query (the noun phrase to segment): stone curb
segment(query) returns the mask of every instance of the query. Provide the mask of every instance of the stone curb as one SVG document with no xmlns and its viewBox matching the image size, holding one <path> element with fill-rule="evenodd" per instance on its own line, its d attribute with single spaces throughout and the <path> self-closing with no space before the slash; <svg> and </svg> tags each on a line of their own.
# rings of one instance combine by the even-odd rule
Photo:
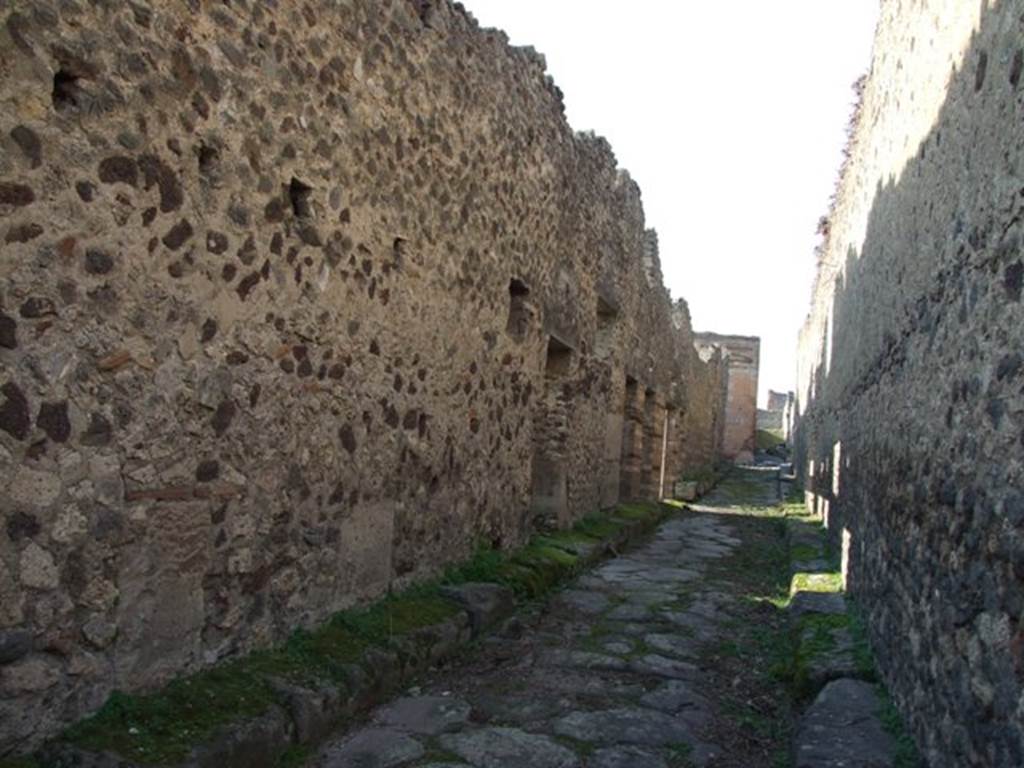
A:
<svg viewBox="0 0 1024 768">
<path fill-rule="evenodd" d="M 219 729 L 208 741 L 194 748 L 187 761 L 165 768 L 275 768 L 284 752 L 295 746 L 315 746 L 346 721 L 366 712 L 430 667 L 449 659 L 513 614 L 522 603 L 508 587 L 499 584 L 481 582 L 442 587 L 442 595 L 458 604 L 461 610 L 445 622 L 424 627 L 392 640 L 389 646 L 367 650 L 360 664 L 348 665 L 346 687 L 326 683 L 315 690 L 286 680 L 269 680 L 281 700 L 258 717 L 233 722 Z M 581 553 L 573 576 L 622 550 L 661 524 L 668 515 L 679 509 L 661 504 L 662 513 L 650 520 L 612 517 L 621 527 L 616 535 Z M 110 753 L 96 753 L 65 743 L 55 742 L 42 748 L 37 756 L 46 768 L 148 768 Z"/>
</svg>

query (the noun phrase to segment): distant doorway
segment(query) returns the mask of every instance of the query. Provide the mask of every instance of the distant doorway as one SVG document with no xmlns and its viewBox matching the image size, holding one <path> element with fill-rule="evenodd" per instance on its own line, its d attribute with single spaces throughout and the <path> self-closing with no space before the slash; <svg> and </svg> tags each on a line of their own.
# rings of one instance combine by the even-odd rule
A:
<svg viewBox="0 0 1024 768">
<path fill-rule="evenodd" d="M 622 428 L 620 474 L 620 498 L 624 500 L 638 498 L 641 494 L 643 462 L 642 457 L 643 429 L 643 395 L 636 379 L 627 376 L 625 385 Z"/>
<path fill-rule="evenodd" d="M 544 396 L 536 417 L 534 433 L 534 450 L 531 466 L 531 517 L 542 527 L 564 527 L 569 521 L 568 497 L 569 485 L 566 457 L 571 401 L 571 392 L 565 385 L 573 364 L 573 348 L 550 335 L 545 357 L 544 372 Z"/>
</svg>

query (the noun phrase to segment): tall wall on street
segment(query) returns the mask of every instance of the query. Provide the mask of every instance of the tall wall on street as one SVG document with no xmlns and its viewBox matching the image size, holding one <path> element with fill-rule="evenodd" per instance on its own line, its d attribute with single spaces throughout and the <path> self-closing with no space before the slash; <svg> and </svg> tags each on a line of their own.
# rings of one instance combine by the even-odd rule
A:
<svg viewBox="0 0 1024 768">
<path fill-rule="evenodd" d="M 112 689 L 140 691 L 233 654 L 267 645 L 352 603 L 431 574 L 482 542 L 512 547 L 540 525 L 561 525 L 625 498 L 652 498 L 685 467 L 716 460 L 718 418 L 700 416 L 722 384 L 721 364 L 697 360 L 662 285 L 656 237 L 645 229 L 639 191 L 600 138 L 572 133 L 541 56 L 477 25 L 457 4 L 419 1 L 50 3 L 12 0 L 0 12 L 0 503 L 0 754 L 25 747 L 101 704 Z"/>
<path fill-rule="evenodd" d="M 883 3 L 872 62 L 853 132 L 849 157 L 829 219 L 809 316 L 800 336 L 797 453 L 811 503 L 825 518 L 843 557 L 848 587 L 866 610 L 881 670 L 932 767 L 1024 765 L 1024 330 L 1022 238 L 1024 234 L 1024 5 L 1021 1 L 889 0 Z"/>
<path fill-rule="evenodd" d="M 688 306 L 684 300 L 678 299 L 674 305 L 673 316 L 679 342 L 682 365 L 681 386 L 685 387 L 680 440 L 676 445 L 679 452 L 678 464 L 683 474 L 705 470 L 723 455 L 729 371 L 727 357 L 720 347 L 710 347 L 702 354 L 695 342 Z"/>
<path fill-rule="evenodd" d="M 725 358 L 728 371 L 723 444 L 722 453 L 725 458 L 739 462 L 753 461 L 756 448 L 757 405 L 760 341 L 757 337 L 726 335 L 711 333 L 697 333 L 694 337 L 697 347 L 703 350 L 720 349 Z"/>
</svg>

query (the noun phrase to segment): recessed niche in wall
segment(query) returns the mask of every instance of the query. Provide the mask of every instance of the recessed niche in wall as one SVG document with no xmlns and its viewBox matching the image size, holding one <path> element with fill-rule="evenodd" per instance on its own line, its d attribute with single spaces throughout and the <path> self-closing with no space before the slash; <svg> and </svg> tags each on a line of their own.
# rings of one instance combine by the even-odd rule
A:
<svg viewBox="0 0 1024 768">
<path fill-rule="evenodd" d="M 562 378 L 568 375 L 571 370 L 573 349 L 553 336 L 549 336 L 545 368 L 545 376 L 550 379 Z"/>
<path fill-rule="evenodd" d="M 52 102 L 56 111 L 63 112 L 75 109 L 80 106 L 79 99 L 80 89 L 78 83 L 79 77 L 61 69 L 56 72 L 53 79 Z"/>
<path fill-rule="evenodd" d="M 298 218 L 309 218 L 312 216 L 311 199 L 313 188 L 293 176 L 289 185 L 289 198 L 291 203 L 293 214 Z"/>
<path fill-rule="evenodd" d="M 524 282 L 516 278 L 511 278 L 509 285 L 509 312 L 506 330 L 508 334 L 518 341 L 525 338 L 529 330 L 530 315 L 528 304 L 529 288 Z"/>
<path fill-rule="evenodd" d="M 197 156 L 198 168 L 201 175 L 206 176 L 215 175 L 219 169 L 220 159 L 220 155 L 219 150 L 215 147 L 201 142 L 196 152 Z"/>
<path fill-rule="evenodd" d="M 611 353 L 614 346 L 615 333 L 618 317 L 618 312 L 613 306 L 600 297 L 597 298 L 596 329 L 594 352 L 599 357 L 606 357 Z"/>
</svg>

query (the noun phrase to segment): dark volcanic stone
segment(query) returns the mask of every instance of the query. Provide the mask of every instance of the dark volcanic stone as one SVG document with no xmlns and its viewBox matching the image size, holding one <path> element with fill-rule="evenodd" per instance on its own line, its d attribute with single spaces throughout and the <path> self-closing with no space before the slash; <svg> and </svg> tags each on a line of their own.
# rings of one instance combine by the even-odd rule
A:
<svg viewBox="0 0 1024 768">
<path fill-rule="evenodd" d="M 219 464 L 217 460 L 208 459 L 200 462 L 196 471 L 196 479 L 200 482 L 209 482 L 215 479 L 219 476 Z"/>
<path fill-rule="evenodd" d="M 41 526 L 37 518 L 30 514 L 20 511 L 16 511 L 8 514 L 5 528 L 8 537 L 11 541 L 16 543 L 27 538 L 32 538 L 39 534 L 41 530 Z"/>
<path fill-rule="evenodd" d="M 136 186 L 138 178 L 138 164 L 132 159 L 126 156 L 116 155 L 101 160 L 98 169 L 99 179 L 106 184 L 122 183 L 131 186 Z"/>
<path fill-rule="evenodd" d="M 16 629 L 0 631 L 0 664 L 9 664 L 22 658 L 32 650 L 32 636 L 28 631 Z"/>
<path fill-rule="evenodd" d="M 28 402 L 21 390 L 14 382 L 7 382 L 0 390 L 5 397 L 5 401 L 0 407 L 0 428 L 19 440 L 24 440 L 28 435 L 31 425 L 31 421 Z"/>
<path fill-rule="evenodd" d="M 17 322 L 11 317 L 0 311 L 0 346 L 9 349 L 16 349 L 18 345 L 17 340 Z"/>
<path fill-rule="evenodd" d="M 14 141 L 28 158 L 31 162 L 31 167 L 36 169 L 41 163 L 42 145 L 36 133 L 26 126 L 20 124 L 11 130 L 10 135 Z"/>
<path fill-rule="evenodd" d="M 211 423 L 216 434 L 220 436 L 229 428 L 234 417 L 237 409 L 233 401 L 229 400 L 224 400 L 218 406 L 215 412 Z"/>
<path fill-rule="evenodd" d="M 172 251 L 177 250 L 193 235 L 193 229 L 188 220 L 182 219 L 170 229 L 162 239 L 163 244 Z"/>
<path fill-rule="evenodd" d="M 68 416 L 66 400 L 56 403 L 42 403 L 37 418 L 37 425 L 46 432 L 49 438 L 55 442 L 62 443 L 67 441 L 71 433 L 71 426 Z"/>
<path fill-rule="evenodd" d="M 0 205 L 10 205 L 16 207 L 22 207 L 31 204 L 36 199 L 33 190 L 26 185 L 13 183 L 0 182 Z"/>
<path fill-rule="evenodd" d="M 351 426 L 346 424 L 341 427 L 339 431 L 340 440 L 342 445 L 348 453 L 352 454 L 356 450 L 357 444 L 354 432 Z"/>
<path fill-rule="evenodd" d="M 34 239 L 42 234 L 44 230 L 40 225 L 33 223 L 12 226 L 8 231 L 5 237 L 5 242 L 10 243 L 24 243 Z"/>
<path fill-rule="evenodd" d="M 107 445 L 111 441 L 113 428 L 110 422 L 102 415 L 97 413 L 93 413 L 90 418 L 90 422 L 84 433 L 82 433 L 79 441 L 82 445 L 93 447 Z"/>
<path fill-rule="evenodd" d="M 85 271 L 90 274 L 98 275 L 107 274 L 113 267 L 113 260 L 111 256 L 105 252 L 98 249 L 88 249 L 85 254 L 84 261 Z"/>
<path fill-rule="evenodd" d="M 37 319 L 49 315 L 56 314 L 55 306 L 50 299 L 42 297 L 31 297 L 22 304 L 19 310 L 19 314 L 24 318 L 29 319 Z"/>
</svg>

